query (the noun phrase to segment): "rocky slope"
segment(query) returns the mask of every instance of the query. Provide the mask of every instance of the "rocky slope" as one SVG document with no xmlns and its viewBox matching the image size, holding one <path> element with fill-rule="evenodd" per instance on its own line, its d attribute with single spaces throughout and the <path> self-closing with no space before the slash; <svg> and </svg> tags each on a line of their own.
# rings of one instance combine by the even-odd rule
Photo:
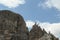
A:
<svg viewBox="0 0 60 40">
<path fill-rule="evenodd" d="M 29 33 L 29 40 L 59 40 L 59 39 L 55 37 L 55 36 L 50 33 L 47 33 L 44 28 L 43 30 L 39 27 L 41 26 L 39 26 L 35 23 L 32 28 L 30 32 Z"/>
</svg>

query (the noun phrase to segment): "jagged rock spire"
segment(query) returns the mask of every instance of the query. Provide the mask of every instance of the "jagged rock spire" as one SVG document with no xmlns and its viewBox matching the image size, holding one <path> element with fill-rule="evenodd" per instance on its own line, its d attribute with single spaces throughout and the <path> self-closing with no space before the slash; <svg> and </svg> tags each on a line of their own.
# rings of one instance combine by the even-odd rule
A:
<svg viewBox="0 0 60 40">
<path fill-rule="evenodd" d="M 29 35 L 30 35 L 30 40 L 35 40 L 35 38 L 39 38 L 43 36 L 43 32 L 41 28 L 39 27 L 41 26 L 39 26 L 35 23 L 32 28 Z"/>
<path fill-rule="evenodd" d="M 44 30 L 46 29 L 43 29 L 43 33 L 46 34 L 48 33 Z"/>
</svg>

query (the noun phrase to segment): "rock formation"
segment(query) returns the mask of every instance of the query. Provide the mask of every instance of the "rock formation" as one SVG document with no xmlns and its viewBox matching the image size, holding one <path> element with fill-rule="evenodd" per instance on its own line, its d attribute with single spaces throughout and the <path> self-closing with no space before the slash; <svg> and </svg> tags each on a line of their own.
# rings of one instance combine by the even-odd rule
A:
<svg viewBox="0 0 60 40">
<path fill-rule="evenodd" d="M 55 37 L 55 36 L 50 33 L 47 33 L 44 28 L 43 30 L 39 27 L 41 26 L 39 26 L 35 23 L 32 28 L 29 34 L 30 38 L 29 36 L 29 40 L 59 40 L 59 39 Z"/>
<path fill-rule="evenodd" d="M 29 40 L 35 40 L 43 36 L 43 32 L 41 28 L 39 27 L 41 26 L 39 26 L 35 23 L 32 28 L 29 34 L 30 38 Z"/>
<path fill-rule="evenodd" d="M 4 10 L 0 11 L 0 40 L 59 40 L 59 39 L 55 37 L 55 36 L 50 33 L 47 33 L 43 28 L 43 30 L 39 27 L 41 26 L 39 26 L 35 23 L 32 28 L 30 32 L 29 33 L 27 26 L 26 28 L 26 24 L 22 16 L 18 14 L 8 10 Z"/>
<path fill-rule="evenodd" d="M 0 40 L 28 40 L 28 30 L 26 26 L 26 24 L 22 16 L 13 12 L 6 10 L 2 10 L 4 11 L 0 11 Z"/>
</svg>

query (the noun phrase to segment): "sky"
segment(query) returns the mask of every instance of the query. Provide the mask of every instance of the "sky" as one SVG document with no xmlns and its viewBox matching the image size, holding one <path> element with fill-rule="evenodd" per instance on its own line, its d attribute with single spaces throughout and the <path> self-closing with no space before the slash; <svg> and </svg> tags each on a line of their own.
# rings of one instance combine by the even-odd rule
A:
<svg viewBox="0 0 60 40">
<path fill-rule="evenodd" d="M 19 14 L 22 15 L 26 23 L 26 25 L 30 30 L 36 21 L 37 23 L 37 25 L 38 23 L 40 27 L 41 25 L 42 30 L 44 28 L 48 33 L 49 31 L 57 37 L 60 38 L 60 0 L 0 0 L 0 10 L 10 10 Z"/>
</svg>

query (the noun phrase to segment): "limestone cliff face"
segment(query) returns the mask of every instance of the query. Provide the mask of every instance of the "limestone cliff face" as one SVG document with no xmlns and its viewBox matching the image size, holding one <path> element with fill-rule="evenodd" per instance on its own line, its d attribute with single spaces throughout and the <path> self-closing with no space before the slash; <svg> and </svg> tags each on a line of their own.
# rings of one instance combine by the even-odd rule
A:
<svg viewBox="0 0 60 40">
<path fill-rule="evenodd" d="M 26 24 L 22 16 L 13 12 L 6 10 L 2 10 L 4 11 L 0 11 L 0 39 L 3 40 L 1 39 L 6 40 L 28 40 L 28 29 L 26 28 Z"/>
</svg>

